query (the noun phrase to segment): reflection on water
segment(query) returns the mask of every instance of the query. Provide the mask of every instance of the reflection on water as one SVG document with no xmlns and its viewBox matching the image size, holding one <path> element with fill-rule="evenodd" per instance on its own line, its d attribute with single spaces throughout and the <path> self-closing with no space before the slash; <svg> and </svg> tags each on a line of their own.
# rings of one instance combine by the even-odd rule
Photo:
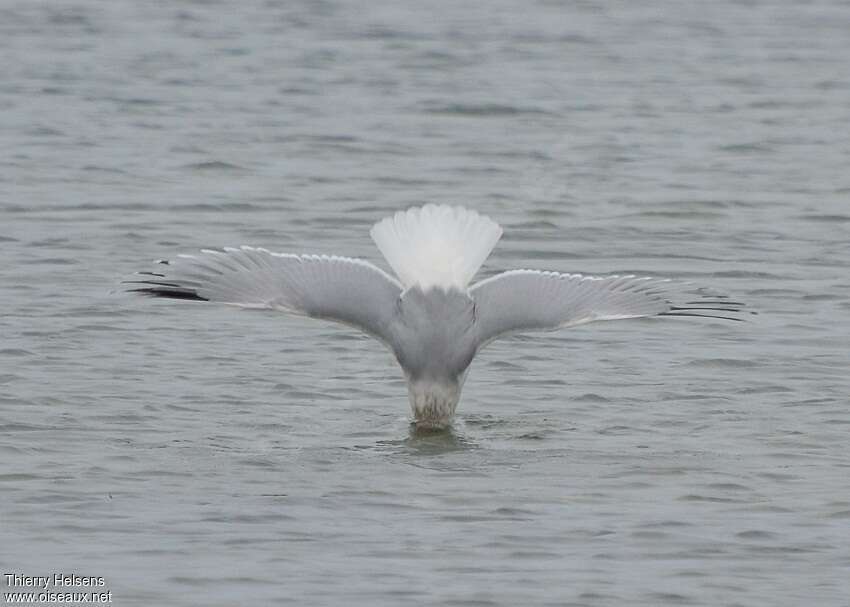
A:
<svg viewBox="0 0 850 607">
<path fill-rule="evenodd" d="M 417 427 L 415 423 L 410 423 L 407 437 L 399 440 L 378 441 L 378 446 L 395 452 L 417 456 L 436 456 L 454 452 L 471 450 L 477 448 L 477 444 L 456 427 L 452 427 L 444 429 L 425 429 Z"/>
</svg>

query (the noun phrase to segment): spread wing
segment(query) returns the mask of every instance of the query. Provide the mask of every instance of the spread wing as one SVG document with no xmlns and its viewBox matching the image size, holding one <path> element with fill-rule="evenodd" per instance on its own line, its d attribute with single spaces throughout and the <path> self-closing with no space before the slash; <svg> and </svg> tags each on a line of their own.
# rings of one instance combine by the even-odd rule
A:
<svg viewBox="0 0 850 607">
<path fill-rule="evenodd" d="M 602 277 L 527 270 L 515 270 L 502 273 L 478 283 L 469 290 L 476 303 L 476 323 L 479 345 L 483 345 L 505 334 L 530 330 L 554 330 L 600 320 L 609 320 L 655 316 L 685 316 L 741 320 L 743 303 L 728 300 L 723 296 L 688 293 L 688 286 L 665 279 L 629 276 L 614 276 Z"/>
<path fill-rule="evenodd" d="M 297 255 L 274 253 L 260 248 L 227 248 L 222 251 L 205 250 L 196 255 L 182 255 L 171 261 L 159 261 L 155 270 L 137 273 L 133 279 L 125 281 L 127 291 L 155 297 L 218 302 L 246 308 L 276 310 L 344 323 L 356 327 L 377 338 L 386 341 L 385 329 L 393 315 L 402 289 L 400 284 L 385 272 L 363 260 L 332 256 Z"/>
</svg>

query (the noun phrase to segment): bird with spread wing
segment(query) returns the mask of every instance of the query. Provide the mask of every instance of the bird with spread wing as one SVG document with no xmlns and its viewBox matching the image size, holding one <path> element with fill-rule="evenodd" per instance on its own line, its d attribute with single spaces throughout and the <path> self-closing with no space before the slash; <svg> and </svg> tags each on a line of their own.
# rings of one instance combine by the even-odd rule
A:
<svg viewBox="0 0 850 607">
<path fill-rule="evenodd" d="M 694 317 L 743 320 L 744 304 L 724 297 L 689 290 L 686 285 L 665 279 L 629 275 L 597 276 L 530 270 L 510 270 L 470 285 L 471 281 L 500 238 L 503 229 L 491 219 L 466 208 L 432 204 L 399 212 L 374 224 L 371 237 L 395 273 L 395 277 L 364 260 L 336 256 L 284 254 L 247 246 L 204 251 L 159 262 L 154 270 L 141 272 L 125 283 L 128 291 L 155 297 L 216 302 L 246 308 L 273 310 L 344 323 L 377 338 L 391 350 L 405 373 L 414 423 L 421 428 L 444 428 L 451 424 L 469 366 L 477 352 L 496 338 L 519 332 L 562 329 L 595 321 L 647 317 Z"/>
</svg>

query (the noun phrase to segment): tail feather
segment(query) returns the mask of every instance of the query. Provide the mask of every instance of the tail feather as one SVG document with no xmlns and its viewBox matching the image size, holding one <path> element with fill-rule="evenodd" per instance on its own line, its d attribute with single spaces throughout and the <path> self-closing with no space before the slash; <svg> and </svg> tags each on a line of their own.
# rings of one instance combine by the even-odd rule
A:
<svg viewBox="0 0 850 607">
<path fill-rule="evenodd" d="M 370 233 L 376 245 L 405 287 L 418 286 L 424 289 L 435 287 L 465 289 L 490 253 L 502 234 L 502 228 L 489 218 L 462 207 L 429 204 L 422 207 L 401 211 L 376 223 Z"/>
</svg>

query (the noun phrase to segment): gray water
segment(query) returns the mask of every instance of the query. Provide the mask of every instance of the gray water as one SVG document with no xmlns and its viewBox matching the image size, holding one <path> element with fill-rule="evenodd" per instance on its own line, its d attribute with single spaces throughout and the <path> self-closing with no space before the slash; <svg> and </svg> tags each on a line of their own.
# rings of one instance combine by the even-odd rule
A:
<svg viewBox="0 0 850 607">
<path fill-rule="evenodd" d="M 0 4 L 0 542 L 1 573 L 102 575 L 116 605 L 850 605 L 850 358 L 850 4 L 839 2 L 586 3 L 582 2 L 132 2 L 3 0 Z M 381 345 L 346 328 L 298 318 L 110 294 L 121 278 L 154 260 L 205 247 L 251 244 L 280 251 L 358 255 L 386 267 L 367 236 L 371 223 L 398 209 L 427 202 L 463 203 L 499 220 L 506 233 L 481 275 L 515 267 L 601 273 L 646 273 L 687 279 L 731 293 L 760 312 L 753 323 L 647 319 L 600 323 L 554 334 L 520 336 L 491 345 L 473 364 L 452 434 L 411 435 L 402 373 Z"/>
</svg>

